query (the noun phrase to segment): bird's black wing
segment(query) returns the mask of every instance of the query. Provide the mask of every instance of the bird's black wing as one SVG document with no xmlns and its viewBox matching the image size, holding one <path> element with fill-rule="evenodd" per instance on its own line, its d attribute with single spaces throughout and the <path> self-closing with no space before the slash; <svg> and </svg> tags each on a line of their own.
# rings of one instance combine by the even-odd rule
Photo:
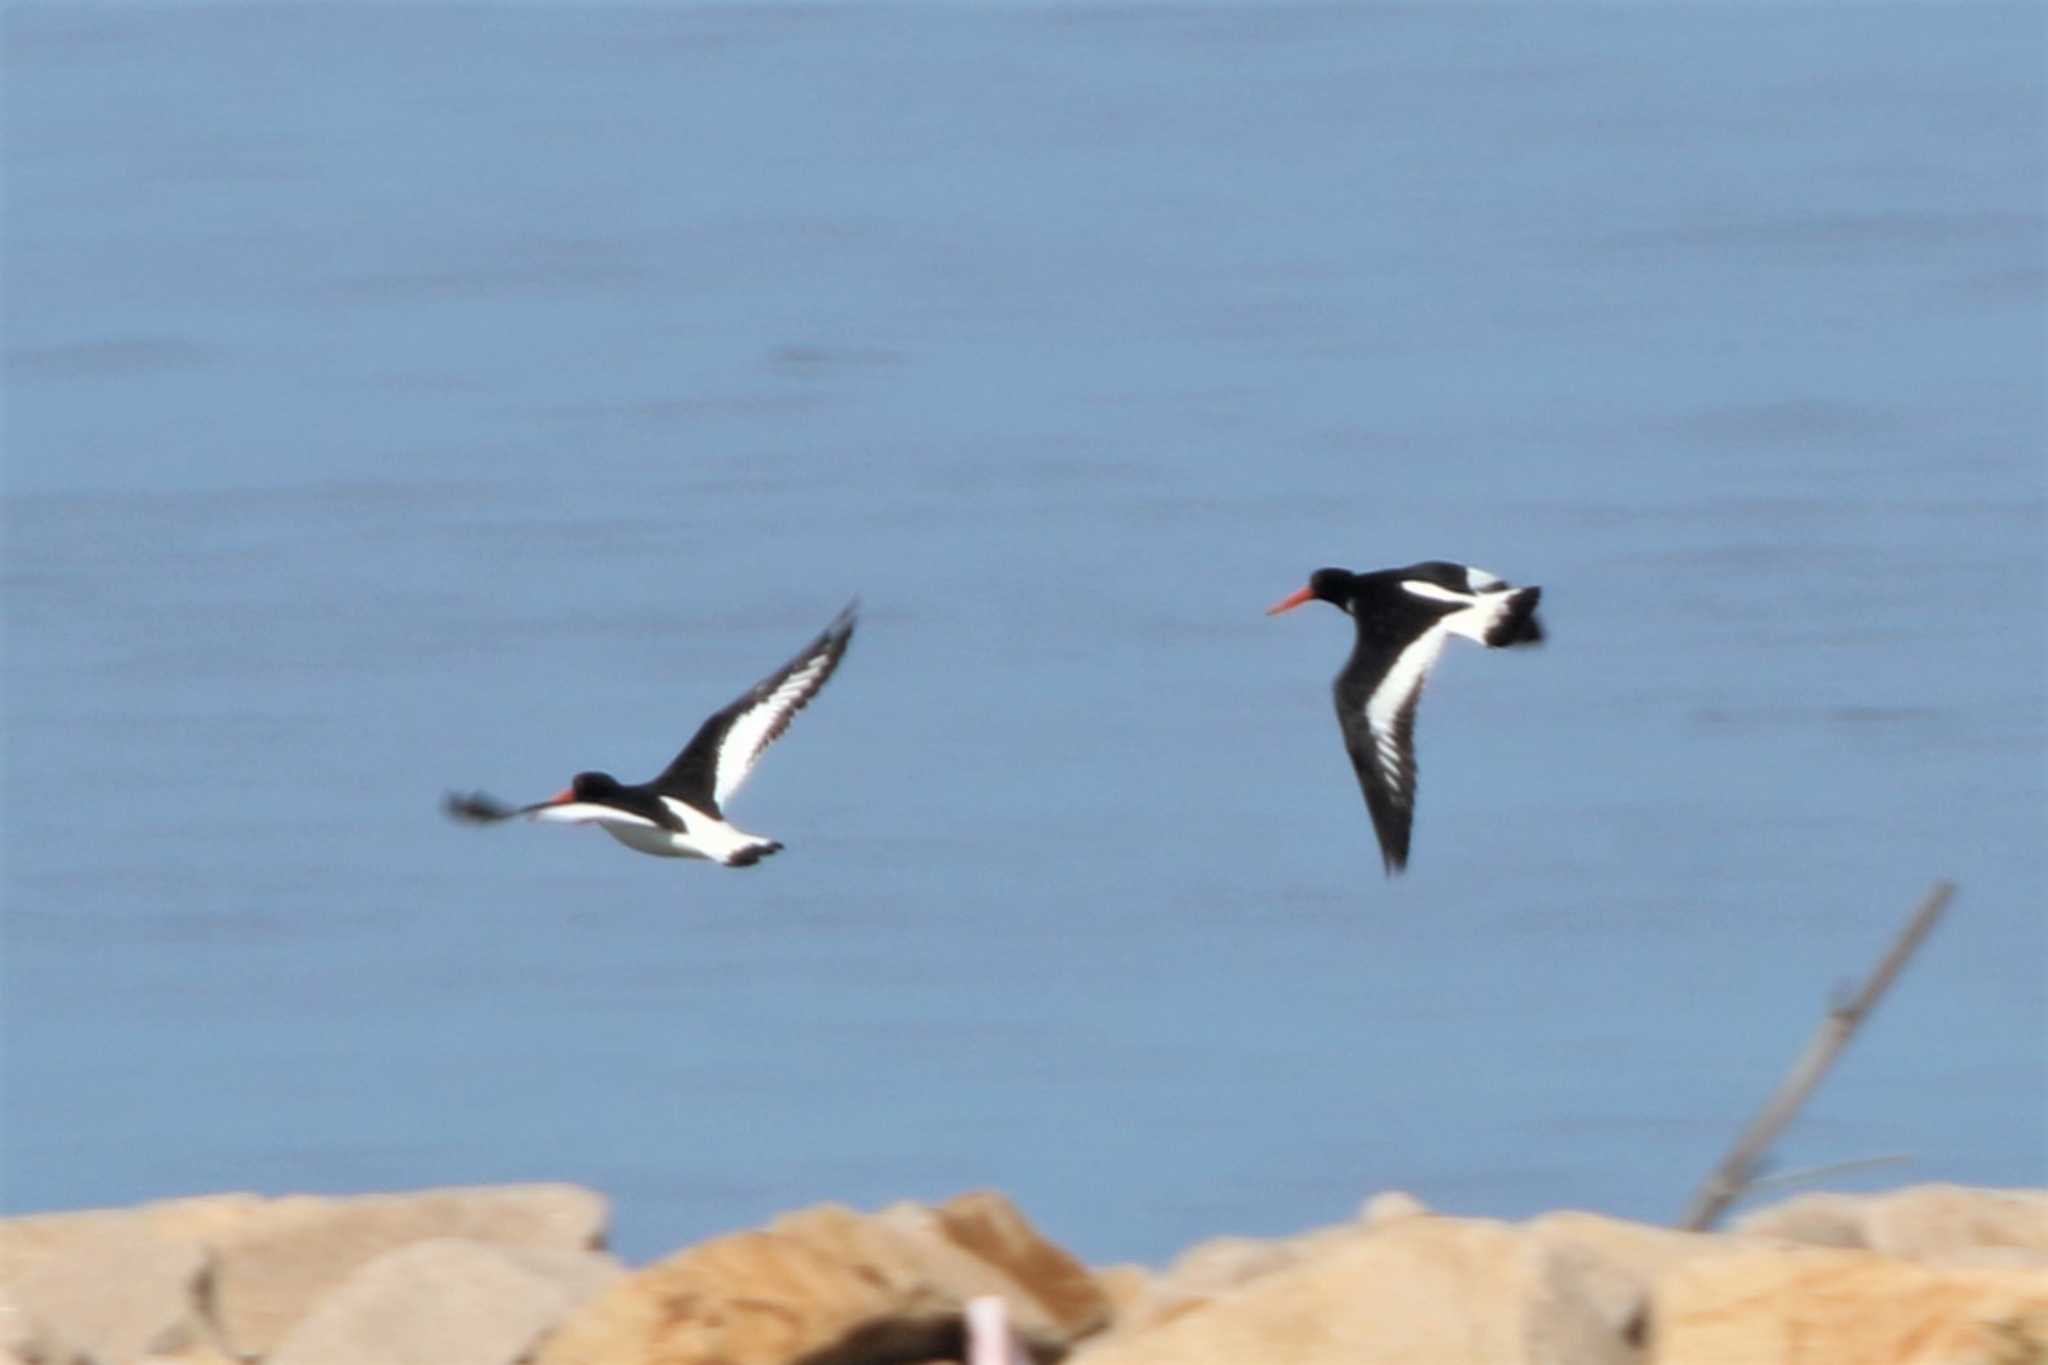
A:
<svg viewBox="0 0 2048 1365">
<path fill-rule="evenodd" d="M 854 631 L 858 602 L 849 604 L 820 635 L 787 663 L 705 721 L 690 742 L 649 786 L 658 794 L 675 797 L 711 815 L 721 816 L 721 805 L 743 784 L 764 750 L 787 730 L 790 721 L 831 678 L 844 654 Z"/>
<path fill-rule="evenodd" d="M 1350 663 L 1336 679 L 1333 691 L 1341 730 L 1377 835 L 1388 874 L 1403 870 L 1408 858 L 1417 780 L 1413 734 L 1416 714 L 1426 675 L 1443 648 L 1445 631 L 1433 626 L 1404 645 L 1362 634 Z"/>
</svg>

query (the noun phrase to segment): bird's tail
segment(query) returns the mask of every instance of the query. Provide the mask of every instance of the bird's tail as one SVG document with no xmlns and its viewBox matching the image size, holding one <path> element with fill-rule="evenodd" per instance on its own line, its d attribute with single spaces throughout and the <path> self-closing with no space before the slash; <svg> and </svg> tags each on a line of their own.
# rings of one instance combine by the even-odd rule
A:
<svg viewBox="0 0 2048 1365">
<path fill-rule="evenodd" d="M 756 839 L 742 846 L 722 860 L 727 867 L 750 867 L 756 864 L 763 858 L 778 852 L 784 847 L 781 842 L 770 839 Z"/>
<path fill-rule="evenodd" d="M 1483 639 L 1488 648 L 1537 643 L 1543 640 L 1544 632 L 1535 612 L 1543 589 L 1533 586 L 1510 590 L 1500 595 L 1492 616 L 1486 625 Z"/>
</svg>

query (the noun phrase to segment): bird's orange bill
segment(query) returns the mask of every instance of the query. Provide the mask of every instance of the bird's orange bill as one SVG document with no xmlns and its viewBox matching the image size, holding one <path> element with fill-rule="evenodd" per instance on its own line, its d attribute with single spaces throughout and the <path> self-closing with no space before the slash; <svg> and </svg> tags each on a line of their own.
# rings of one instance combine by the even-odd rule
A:
<svg viewBox="0 0 2048 1365">
<path fill-rule="evenodd" d="M 1312 588 L 1304 587 L 1268 608 L 1266 614 L 1271 615 L 1284 613 L 1312 600 L 1314 594 Z"/>
</svg>

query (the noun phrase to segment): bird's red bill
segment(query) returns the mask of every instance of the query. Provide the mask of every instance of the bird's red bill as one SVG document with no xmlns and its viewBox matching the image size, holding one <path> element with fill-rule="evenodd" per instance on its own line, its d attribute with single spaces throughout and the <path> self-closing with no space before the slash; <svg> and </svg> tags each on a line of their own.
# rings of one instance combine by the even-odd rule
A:
<svg viewBox="0 0 2048 1365">
<path fill-rule="evenodd" d="M 1293 609 L 1311 600 L 1314 596 L 1312 588 L 1304 587 L 1268 608 L 1266 614 L 1271 615 L 1280 614 Z"/>
</svg>

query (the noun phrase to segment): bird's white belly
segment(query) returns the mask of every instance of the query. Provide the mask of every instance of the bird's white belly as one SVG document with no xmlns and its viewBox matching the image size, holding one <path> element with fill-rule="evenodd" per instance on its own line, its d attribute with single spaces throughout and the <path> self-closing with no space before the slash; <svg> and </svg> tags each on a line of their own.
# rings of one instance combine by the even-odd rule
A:
<svg viewBox="0 0 2048 1365">
<path fill-rule="evenodd" d="M 638 821 L 600 820 L 596 822 L 620 842 L 633 849 L 658 856 L 696 858 L 727 862 L 745 851 L 773 842 L 748 833 L 721 819 L 714 818 L 682 802 L 669 798 L 662 798 L 686 827 L 682 833 Z"/>
<path fill-rule="evenodd" d="M 642 823 L 629 823 L 601 820 L 595 822 L 607 833 L 623 844 L 635 850 L 658 856 L 708 858 L 710 854 L 683 835 Z"/>
<path fill-rule="evenodd" d="M 677 831 L 643 817 L 594 803 L 568 803 L 536 809 L 529 818 L 544 822 L 597 825 L 619 842 L 636 851 L 656 856 L 706 859 L 725 863 L 753 861 L 778 847 L 773 841 L 750 833 L 674 798 L 661 798 L 685 829 Z"/>
</svg>

